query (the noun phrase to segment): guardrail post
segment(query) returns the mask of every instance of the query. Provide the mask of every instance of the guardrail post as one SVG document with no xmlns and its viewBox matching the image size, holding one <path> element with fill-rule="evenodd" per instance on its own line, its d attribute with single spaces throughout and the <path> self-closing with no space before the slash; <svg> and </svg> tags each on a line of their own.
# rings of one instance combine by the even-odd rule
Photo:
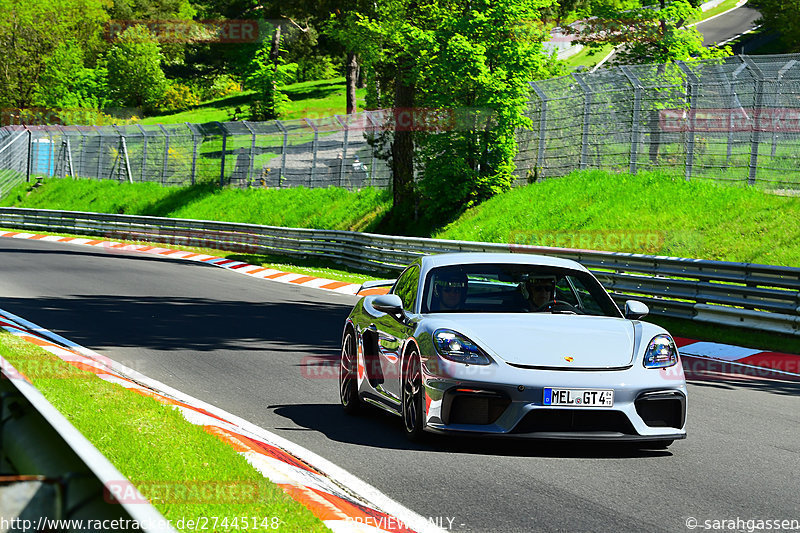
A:
<svg viewBox="0 0 800 533">
<path fill-rule="evenodd" d="M 541 100 L 539 133 L 539 138 L 535 171 L 537 173 L 543 168 L 546 144 L 547 118 L 547 111 L 548 97 L 535 82 L 532 81 L 528 83 Z"/>
<path fill-rule="evenodd" d="M 589 126 L 590 114 L 592 99 L 592 92 L 589 86 L 578 73 L 573 73 L 572 76 L 579 84 L 582 89 L 584 97 L 583 117 L 581 145 L 581 152 L 580 169 L 583 170 L 587 168 L 588 164 L 588 148 Z"/>
<path fill-rule="evenodd" d="M 690 181 L 692 176 L 694 160 L 695 148 L 696 113 L 697 113 L 696 105 L 698 97 L 699 80 L 695 73 L 682 61 L 675 61 L 679 68 L 687 75 L 687 98 L 689 102 L 689 129 L 687 143 L 685 165 L 685 177 L 686 181 Z"/>
<path fill-rule="evenodd" d="M 748 185 L 755 185 L 757 175 L 758 155 L 760 139 L 761 121 L 761 117 L 763 110 L 764 76 L 760 69 L 749 56 L 741 56 L 742 60 L 747 66 L 756 79 L 754 97 L 754 122 L 751 134 L 751 154 L 749 168 Z"/>
<path fill-rule="evenodd" d="M 312 158 L 311 171 L 308 184 L 309 188 L 313 188 L 313 184 L 315 176 L 317 160 L 318 144 L 319 135 L 318 130 L 314 124 L 306 117 L 305 122 L 314 130 L 314 138 L 312 144 Z"/>
<path fill-rule="evenodd" d="M 621 70 L 628 80 L 634 91 L 634 97 L 632 119 L 631 126 L 630 171 L 631 174 L 637 174 L 637 169 L 640 117 L 641 107 L 642 91 L 643 87 L 634 73 L 630 71 L 629 67 L 623 66 Z"/>
</svg>

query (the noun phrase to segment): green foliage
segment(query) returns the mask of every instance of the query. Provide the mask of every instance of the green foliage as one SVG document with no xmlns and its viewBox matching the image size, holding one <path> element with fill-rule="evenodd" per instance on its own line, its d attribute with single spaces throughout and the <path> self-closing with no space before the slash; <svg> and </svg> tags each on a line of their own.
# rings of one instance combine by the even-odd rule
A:
<svg viewBox="0 0 800 533">
<path fill-rule="evenodd" d="M 72 40 L 60 42 L 52 55 L 46 58 L 44 69 L 34 100 L 37 106 L 50 108 L 85 109 L 101 109 L 108 104 L 107 70 L 101 65 L 94 68 L 87 68 L 84 64 L 84 53 L 80 46 Z"/>
<path fill-rule="evenodd" d="M 731 56 L 730 47 L 704 47 L 702 34 L 695 28 L 683 25 L 689 20 L 700 16 L 701 10 L 686 0 L 676 0 L 668 3 L 662 0 L 660 6 L 645 6 L 640 3 L 628 2 L 621 3 L 600 1 L 594 3 L 591 12 L 592 16 L 578 29 L 571 29 L 578 37 L 578 42 L 594 49 L 603 47 L 608 44 L 621 45 L 614 59 L 614 63 L 625 64 L 667 63 L 679 60 L 705 59 Z"/>
<path fill-rule="evenodd" d="M 759 11 L 761 15 L 760 22 L 769 28 L 779 31 L 781 35 L 781 39 L 787 47 L 786 52 L 800 52 L 800 1 L 796 0 L 757 0 L 757 2 L 751 2 Z"/>
<path fill-rule="evenodd" d="M 296 63 L 286 63 L 279 57 L 275 62 L 270 56 L 270 43 L 266 44 L 257 52 L 250 65 L 250 73 L 246 79 L 246 88 L 258 91 L 251 105 L 251 120 L 260 121 L 278 118 L 289 99 L 278 87 L 295 76 L 297 68 Z"/>
<path fill-rule="evenodd" d="M 200 105 L 200 100 L 191 87 L 178 83 L 174 83 L 165 92 L 161 100 L 158 105 L 159 110 L 173 112 L 187 110 Z"/>
<path fill-rule="evenodd" d="M 0 4 L 0 49 L 3 55 L 3 67 L 0 71 L 0 107 L 24 108 L 43 103 L 42 96 L 48 88 L 45 82 L 56 82 L 56 90 L 59 94 L 53 97 L 54 100 L 65 100 L 65 77 L 71 65 L 77 64 L 82 56 L 91 56 L 100 41 L 100 32 L 107 15 L 103 8 L 103 0 L 32 0 L 20 1 L 2 0 Z"/>
<path fill-rule="evenodd" d="M 551 4 L 550 0 L 514 0 L 488 1 L 430 0 L 422 4 L 399 0 L 380 4 L 373 18 L 361 17 L 351 38 L 366 43 L 361 48 L 371 85 L 379 85 L 381 94 L 377 103 L 386 103 L 399 78 L 403 85 L 413 88 L 415 109 L 438 110 L 432 114 L 447 117 L 442 125 L 421 125 L 425 131 L 414 136 L 416 165 L 422 176 L 418 190 L 426 210 L 453 216 L 464 208 L 509 188 L 513 179 L 517 129 L 530 126 L 524 114 L 529 96 L 529 80 L 557 74 L 555 63 L 543 54 L 541 43 L 545 36 L 541 26 L 529 23 L 540 18 L 540 11 Z"/>
<path fill-rule="evenodd" d="M 114 42 L 106 55 L 109 88 L 112 96 L 118 105 L 152 109 L 157 107 L 168 87 L 166 78 L 161 68 L 162 57 L 158 42 L 146 28 L 141 26 L 135 26 L 125 30 Z"/>
</svg>

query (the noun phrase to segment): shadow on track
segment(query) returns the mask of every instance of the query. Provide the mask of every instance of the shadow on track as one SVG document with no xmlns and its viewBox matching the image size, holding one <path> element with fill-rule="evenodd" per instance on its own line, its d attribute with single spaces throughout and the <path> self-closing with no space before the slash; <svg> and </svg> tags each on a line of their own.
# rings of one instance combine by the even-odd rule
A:
<svg viewBox="0 0 800 533">
<path fill-rule="evenodd" d="M 180 297 L 71 295 L 63 298 L 0 298 L 0 307 L 60 334 L 73 341 L 94 349 L 117 347 L 137 347 L 160 351 L 181 350 L 210 351 L 223 349 L 292 352 L 304 350 L 323 358 L 338 356 L 342 327 L 350 308 L 340 304 L 323 302 L 251 301 Z"/>
<path fill-rule="evenodd" d="M 564 458 L 606 458 L 610 459 L 658 457 L 672 456 L 671 452 L 663 450 L 651 450 L 626 443 L 605 443 L 546 441 L 506 438 L 485 438 L 428 434 L 422 443 L 409 442 L 404 436 L 400 418 L 369 407 L 356 417 L 344 413 L 338 404 L 296 404 L 268 406 L 277 414 L 290 420 L 302 428 L 320 432 L 333 441 L 349 444 L 387 449 L 425 451 L 451 454 Z"/>
</svg>

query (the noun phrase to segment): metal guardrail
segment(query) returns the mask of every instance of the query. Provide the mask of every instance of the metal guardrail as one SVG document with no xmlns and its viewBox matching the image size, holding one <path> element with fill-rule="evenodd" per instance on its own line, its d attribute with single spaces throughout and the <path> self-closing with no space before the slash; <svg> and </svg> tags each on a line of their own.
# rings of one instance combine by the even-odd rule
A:
<svg viewBox="0 0 800 533">
<path fill-rule="evenodd" d="M 219 249 L 252 254 L 279 254 L 296 257 L 324 257 L 348 266 L 369 270 L 397 272 L 419 255 L 453 252 L 498 252 L 533 253 L 572 259 L 584 265 L 593 272 L 619 303 L 632 298 L 646 302 L 655 315 L 800 335 L 800 268 L 611 252 L 381 235 L 344 231 L 289 228 L 212 221 L 0 207 L 0 227 L 97 236 L 107 239 L 134 240 Z"/>
<path fill-rule="evenodd" d="M 2 531 L 88 531 L 105 529 L 157 533 L 176 533 L 168 522 L 151 504 L 115 502 L 106 487 L 123 484 L 125 478 L 29 381 L 19 374 L 9 362 L 0 357 L 0 465 L 0 515 L 3 519 Z"/>
</svg>

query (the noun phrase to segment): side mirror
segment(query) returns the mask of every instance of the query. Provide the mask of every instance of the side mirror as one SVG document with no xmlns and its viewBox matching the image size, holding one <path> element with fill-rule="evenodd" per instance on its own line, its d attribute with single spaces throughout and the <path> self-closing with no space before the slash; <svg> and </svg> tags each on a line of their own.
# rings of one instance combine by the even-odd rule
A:
<svg viewBox="0 0 800 533">
<path fill-rule="evenodd" d="M 403 304 L 401 298 L 395 294 L 385 294 L 381 295 L 375 296 L 370 303 L 373 308 L 381 312 L 389 314 L 400 314 L 403 309 Z"/>
<path fill-rule="evenodd" d="M 645 316 L 649 313 L 649 309 L 647 305 L 641 302 L 634 300 L 626 300 L 625 305 L 624 314 L 625 318 L 632 320 L 637 320 Z"/>
</svg>

